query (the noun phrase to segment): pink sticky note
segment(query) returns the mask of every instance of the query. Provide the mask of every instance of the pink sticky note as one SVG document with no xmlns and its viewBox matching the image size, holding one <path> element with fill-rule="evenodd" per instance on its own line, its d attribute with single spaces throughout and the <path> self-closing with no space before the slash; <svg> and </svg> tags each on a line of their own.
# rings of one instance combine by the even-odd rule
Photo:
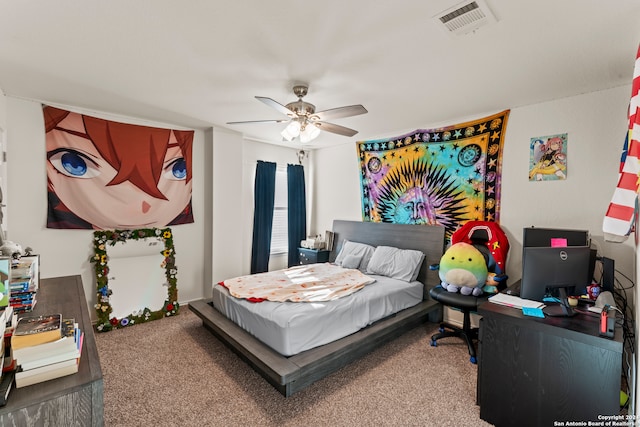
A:
<svg viewBox="0 0 640 427">
<path fill-rule="evenodd" d="M 565 238 L 551 238 L 551 247 L 567 247 L 567 239 Z"/>
</svg>

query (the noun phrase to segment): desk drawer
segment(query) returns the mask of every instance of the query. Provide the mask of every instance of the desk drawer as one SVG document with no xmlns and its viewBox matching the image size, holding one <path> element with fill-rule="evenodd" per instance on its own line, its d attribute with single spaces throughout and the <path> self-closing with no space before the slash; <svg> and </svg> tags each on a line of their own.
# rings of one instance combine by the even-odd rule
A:
<svg viewBox="0 0 640 427">
<path fill-rule="evenodd" d="M 299 262 L 302 265 L 308 264 L 328 262 L 329 258 L 330 251 L 326 250 L 317 250 L 301 248 L 298 248 Z"/>
</svg>

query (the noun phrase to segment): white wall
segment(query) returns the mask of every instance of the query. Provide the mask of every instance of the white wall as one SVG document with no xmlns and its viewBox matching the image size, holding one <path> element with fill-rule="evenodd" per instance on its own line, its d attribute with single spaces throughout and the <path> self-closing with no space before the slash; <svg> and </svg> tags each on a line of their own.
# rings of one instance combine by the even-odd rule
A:
<svg viewBox="0 0 640 427">
<path fill-rule="evenodd" d="M 0 126 L 4 129 L 6 129 L 6 103 L 7 105 L 6 97 L 0 91 Z"/>
<path fill-rule="evenodd" d="M 0 148 L 1 146 L 0 153 L 5 150 L 6 132 L 7 128 L 6 123 L 6 113 L 7 103 L 6 98 L 0 90 Z M 3 193 L 3 197 L 2 204 L 4 205 L 6 200 L 7 176 L 6 164 L 5 164 L 3 159 L 0 159 L 0 187 Z M 3 217 L 2 220 L 2 230 L 6 230 L 8 224 L 8 220 L 6 214 L 6 208 L 1 208 Z"/>
<path fill-rule="evenodd" d="M 602 236 L 602 221 L 617 181 L 619 161 L 626 128 L 626 110 L 631 92 L 630 85 L 539 104 L 511 109 L 504 142 L 500 224 L 508 235 L 511 247 L 506 269 L 511 281 L 521 278 L 522 229 L 529 226 L 588 229 L 601 254 L 616 260 L 616 267 L 629 277 L 633 277 L 634 255 L 633 242 L 617 243 L 604 243 Z M 314 152 L 316 171 L 314 178 L 315 208 L 312 231 L 330 229 L 333 219 L 362 220 L 359 168 L 355 142 L 342 146 L 320 149 Z M 568 132 L 568 171 L 566 181 L 529 182 L 528 177 L 529 147 L 530 138 Z M 416 123 L 416 128 L 431 128 L 483 117 L 496 112 L 489 112 L 475 117 L 453 118 L 446 123 Z"/>
<path fill-rule="evenodd" d="M 246 225 L 240 218 L 245 209 L 243 191 L 243 178 L 242 163 L 243 141 L 240 135 L 236 133 L 227 132 L 215 129 L 213 132 L 212 163 L 207 162 L 205 168 L 211 171 L 212 187 L 212 198 L 211 205 L 213 234 L 210 241 L 212 246 L 211 261 L 211 280 L 203 282 L 203 295 L 207 295 L 210 291 L 210 283 L 216 283 L 225 279 L 243 274 L 243 256 L 242 237 Z"/>
</svg>

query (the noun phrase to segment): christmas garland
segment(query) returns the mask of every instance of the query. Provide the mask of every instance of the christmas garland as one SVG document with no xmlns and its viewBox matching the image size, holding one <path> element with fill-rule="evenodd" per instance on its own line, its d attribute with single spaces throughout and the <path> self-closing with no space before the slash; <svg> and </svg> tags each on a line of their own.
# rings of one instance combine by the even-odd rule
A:
<svg viewBox="0 0 640 427">
<path fill-rule="evenodd" d="M 125 327 L 178 314 L 179 306 L 177 299 L 177 268 L 175 264 L 175 251 L 173 241 L 173 235 L 170 228 L 159 229 L 155 228 L 132 230 L 106 230 L 94 231 L 94 255 L 90 261 L 94 264 L 97 290 L 97 302 L 95 306 L 97 316 L 96 331 L 103 332 Z M 110 303 L 110 298 L 112 291 L 108 286 L 108 277 L 109 271 L 108 262 L 107 245 L 113 246 L 118 242 L 125 242 L 129 240 L 137 240 L 155 238 L 164 242 L 164 249 L 160 252 L 164 258 L 160 266 L 165 269 L 166 282 L 165 284 L 168 288 L 168 295 L 161 310 L 153 311 L 147 307 L 124 317 L 118 318 L 112 315 L 112 307 Z"/>
</svg>

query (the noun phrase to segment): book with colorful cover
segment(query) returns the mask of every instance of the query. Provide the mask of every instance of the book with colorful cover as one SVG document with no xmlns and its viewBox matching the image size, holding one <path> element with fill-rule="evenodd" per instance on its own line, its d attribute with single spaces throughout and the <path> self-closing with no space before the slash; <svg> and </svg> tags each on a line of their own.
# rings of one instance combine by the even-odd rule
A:
<svg viewBox="0 0 640 427">
<path fill-rule="evenodd" d="M 27 316 L 19 318 L 14 330 L 11 341 L 11 345 L 14 351 L 21 348 L 42 344 L 59 340 L 62 336 L 62 314 L 49 314 L 41 316 Z"/>
<path fill-rule="evenodd" d="M 20 296 L 11 296 L 9 300 L 11 302 L 9 303 L 14 303 L 23 304 L 32 303 L 34 299 L 34 295 L 24 295 Z"/>
<path fill-rule="evenodd" d="M 34 285 L 31 285 L 29 289 L 27 290 L 12 290 L 10 293 L 10 297 L 32 296 L 35 296 L 37 291 Z"/>
<path fill-rule="evenodd" d="M 19 289 L 23 289 L 25 290 L 29 288 L 29 287 L 32 283 L 32 279 L 30 278 L 19 278 L 21 279 L 17 279 L 11 280 L 10 284 L 10 288 L 13 290 L 14 289 L 18 290 Z"/>
<path fill-rule="evenodd" d="M 36 294 L 34 293 L 33 292 L 33 297 L 31 301 L 14 301 L 10 302 L 10 304 L 13 308 L 15 312 L 20 313 L 24 313 L 32 311 L 35 306 L 37 302 Z"/>
<path fill-rule="evenodd" d="M 15 287 L 12 286 L 14 285 L 10 285 L 10 294 L 11 296 L 15 296 L 29 294 L 34 294 L 37 292 L 37 288 L 35 284 L 31 283 L 25 287 L 24 285 L 19 285 Z"/>
</svg>

